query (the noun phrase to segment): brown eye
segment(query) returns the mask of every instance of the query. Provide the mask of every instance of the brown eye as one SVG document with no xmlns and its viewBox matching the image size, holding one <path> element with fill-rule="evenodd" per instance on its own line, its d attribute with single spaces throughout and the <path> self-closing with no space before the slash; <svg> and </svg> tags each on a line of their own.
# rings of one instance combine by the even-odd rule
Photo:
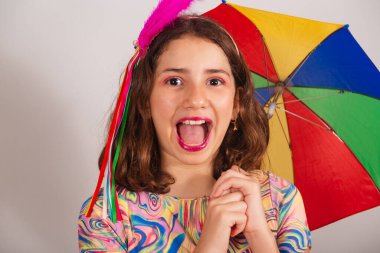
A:
<svg viewBox="0 0 380 253">
<path fill-rule="evenodd" d="M 166 83 L 172 86 L 178 86 L 182 84 L 182 81 L 178 78 L 171 78 L 167 80 Z"/>
<path fill-rule="evenodd" d="M 223 81 L 219 79 L 210 79 L 209 84 L 212 86 L 218 86 L 224 83 L 223 82 Z"/>
</svg>

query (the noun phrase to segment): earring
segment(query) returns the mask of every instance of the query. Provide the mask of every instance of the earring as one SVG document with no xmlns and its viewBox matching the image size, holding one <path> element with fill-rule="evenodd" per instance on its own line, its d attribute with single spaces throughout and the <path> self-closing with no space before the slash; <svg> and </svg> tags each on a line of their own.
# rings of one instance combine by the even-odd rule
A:
<svg viewBox="0 0 380 253">
<path fill-rule="evenodd" d="M 237 131 L 238 130 L 237 125 L 237 124 L 236 120 L 231 120 L 231 123 L 234 125 L 233 130 L 233 131 Z"/>
</svg>

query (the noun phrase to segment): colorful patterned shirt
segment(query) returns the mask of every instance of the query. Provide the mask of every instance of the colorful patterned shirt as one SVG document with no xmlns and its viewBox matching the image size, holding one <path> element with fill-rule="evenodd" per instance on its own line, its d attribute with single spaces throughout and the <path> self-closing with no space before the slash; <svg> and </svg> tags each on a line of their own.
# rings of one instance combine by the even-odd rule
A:
<svg viewBox="0 0 380 253">
<path fill-rule="evenodd" d="M 85 202 L 80 213 L 78 226 L 79 246 L 81 252 L 192 252 L 195 248 L 199 239 L 205 221 L 207 206 L 209 198 L 205 197 L 190 199 L 183 199 L 167 195 L 144 192 L 135 192 L 129 191 L 122 187 L 118 186 L 117 191 L 122 220 L 115 223 L 108 219 L 102 219 L 102 210 L 103 196 L 100 194 L 90 217 L 86 217 L 85 213 L 90 202 L 90 198 Z M 294 185 L 268 172 L 268 175 L 261 185 L 262 201 L 268 225 L 276 239 L 280 252 L 303 252 L 311 246 L 310 233 L 307 223 L 302 199 L 300 193 Z M 242 233 L 230 239 L 228 252 L 251 252 L 248 243 Z"/>
</svg>

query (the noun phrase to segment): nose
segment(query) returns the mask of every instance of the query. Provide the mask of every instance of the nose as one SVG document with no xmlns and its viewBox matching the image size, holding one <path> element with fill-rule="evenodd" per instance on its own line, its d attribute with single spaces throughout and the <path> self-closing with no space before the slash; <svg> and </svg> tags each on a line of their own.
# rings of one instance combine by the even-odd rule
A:
<svg viewBox="0 0 380 253">
<path fill-rule="evenodd" d="M 208 106 L 207 89 L 206 85 L 192 83 L 191 85 L 188 85 L 184 95 L 185 97 L 185 108 L 190 109 L 194 109 L 205 108 Z"/>
</svg>

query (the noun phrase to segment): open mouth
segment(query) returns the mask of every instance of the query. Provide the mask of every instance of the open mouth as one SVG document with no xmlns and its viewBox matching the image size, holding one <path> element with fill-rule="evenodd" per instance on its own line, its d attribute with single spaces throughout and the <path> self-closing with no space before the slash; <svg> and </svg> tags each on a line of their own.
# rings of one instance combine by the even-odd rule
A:
<svg viewBox="0 0 380 253">
<path fill-rule="evenodd" d="M 212 122 L 209 118 L 190 117 L 181 119 L 176 125 L 177 131 L 177 139 L 181 147 L 186 150 L 191 152 L 198 151 L 205 148 L 208 144 L 209 138 Z"/>
</svg>

